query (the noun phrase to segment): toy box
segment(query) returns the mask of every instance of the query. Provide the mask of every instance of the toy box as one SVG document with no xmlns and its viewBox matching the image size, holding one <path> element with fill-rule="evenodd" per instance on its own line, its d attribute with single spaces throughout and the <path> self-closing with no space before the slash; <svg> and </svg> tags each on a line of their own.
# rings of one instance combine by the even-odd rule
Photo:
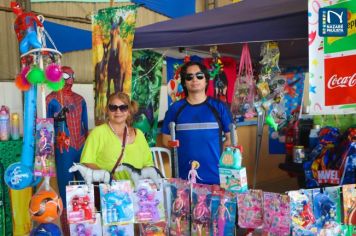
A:
<svg viewBox="0 0 356 236">
<path fill-rule="evenodd" d="M 247 191 L 248 190 L 247 179 L 246 169 L 247 168 L 243 167 L 239 169 L 237 169 L 219 168 L 220 186 L 225 189 L 232 192 L 239 193 L 243 193 Z"/>
<path fill-rule="evenodd" d="M 67 219 L 69 224 L 87 222 L 94 222 L 94 185 L 67 185 L 66 188 L 67 203 L 66 207 L 67 211 Z"/>
</svg>

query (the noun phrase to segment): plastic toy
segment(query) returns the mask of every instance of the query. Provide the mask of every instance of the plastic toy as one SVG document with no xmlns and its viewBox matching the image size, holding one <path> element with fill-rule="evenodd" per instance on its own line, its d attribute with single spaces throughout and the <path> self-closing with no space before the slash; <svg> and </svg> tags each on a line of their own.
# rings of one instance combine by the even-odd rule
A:
<svg viewBox="0 0 356 236">
<path fill-rule="evenodd" d="M 79 171 L 82 176 L 86 182 L 87 184 L 91 184 L 94 182 L 98 182 L 109 183 L 110 181 L 110 174 L 108 171 L 102 170 L 94 170 L 87 167 L 81 164 L 77 163 L 73 163 L 73 166 L 69 168 L 69 170 L 67 171 L 72 172 Z"/>
<path fill-rule="evenodd" d="M 210 211 L 207 205 L 206 201 L 207 196 L 204 194 L 202 194 L 198 196 L 198 199 L 196 204 L 193 210 L 193 221 L 197 228 L 197 235 L 200 236 L 202 235 L 202 229 L 203 227 L 207 227 L 210 220 Z"/>
<path fill-rule="evenodd" d="M 135 195 L 138 199 L 136 203 L 138 205 L 138 209 L 135 213 L 136 217 L 136 221 L 141 222 L 158 222 L 160 219 L 160 217 L 158 209 L 158 205 L 160 204 L 159 200 L 155 198 L 155 191 L 150 191 L 146 188 L 144 187 L 140 187 L 136 193 L 136 195 Z"/>
<path fill-rule="evenodd" d="M 199 162 L 197 161 L 192 161 L 191 164 L 191 170 L 189 171 L 187 179 L 188 179 L 188 183 L 191 184 L 196 183 L 196 178 L 199 178 L 197 179 L 202 180 L 198 174 L 197 170 L 200 166 Z"/>
<path fill-rule="evenodd" d="M 31 231 L 30 236 L 60 236 L 62 235 L 60 229 L 56 224 L 50 223 L 45 223 L 41 224 L 36 227 Z"/>
<path fill-rule="evenodd" d="M 160 171 L 157 168 L 153 167 L 145 167 L 141 170 L 136 168 L 131 165 L 126 163 L 123 163 L 117 167 L 115 171 L 116 172 L 126 171 L 130 175 L 135 187 L 135 191 L 137 191 L 140 179 L 151 179 L 156 185 L 158 190 L 160 189 L 160 185 L 159 183 L 160 179 L 164 178 Z"/>
</svg>

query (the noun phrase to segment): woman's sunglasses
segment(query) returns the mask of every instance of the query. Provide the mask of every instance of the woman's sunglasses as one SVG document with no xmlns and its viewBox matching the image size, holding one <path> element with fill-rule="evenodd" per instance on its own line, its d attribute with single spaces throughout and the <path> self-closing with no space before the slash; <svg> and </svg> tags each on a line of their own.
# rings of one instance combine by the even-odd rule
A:
<svg viewBox="0 0 356 236">
<path fill-rule="evenodd" d="M 186 74 L 186 78 L 184 78 L 188 81 L 189 81 L 193 80 L 194 76 L 199 80 L 201 80 L 205 78 L 205 76 L 203 72 L 198 72 L 194 74 L 192 73 Z"/>
<path fill-rule="evenodd" d="M 128 105 L 122 104 L 124 105 L 118 105 L 110 104 L 109 103 L 108 108 L 111 112 L 116 112 L 118 109 L 122 112 L 126 112 L 128 109 Z"/>
</svg>

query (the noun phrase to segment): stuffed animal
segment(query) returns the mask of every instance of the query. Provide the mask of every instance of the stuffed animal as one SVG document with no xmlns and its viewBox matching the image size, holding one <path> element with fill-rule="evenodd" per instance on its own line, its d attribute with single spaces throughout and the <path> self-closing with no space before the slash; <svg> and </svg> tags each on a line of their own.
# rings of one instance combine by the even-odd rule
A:
<svg viewBox="0 0 356 236">
<path fill-rule="evenodd" d="M 148 179 L 146 178 L 152 179 L 155 184 L 156 185 L 158 190 L 160 189 L 159 180 L 159 179 L 164 178 L 161 172 L 155 167 L 145 167 L 142 169 L 138 169 L 129 164 L 125 163 L 123 163 L 117 167 L 115 171 L 116 172 L 118 172 L 125 171 L 129 173 L 133 182 L 135 186 L 135 191 L 137 191 L 138 185 L 139 180 L 142 179 Z"/>
<path fill-rule="evenodd" d="M 104 170 L 94 170 L 83 165 L 78 163 L 73 163 L 73 166 L 69 168 L 69 170 L 68 171 L 72 173 L 72 172 L 79 171 L 82 176 L 86 182 L 87 184 L 91 184 L 94 182 L 102 182 L 107 184 L 110 183 L 110 174 L 108 171 Z"/>
</svg>

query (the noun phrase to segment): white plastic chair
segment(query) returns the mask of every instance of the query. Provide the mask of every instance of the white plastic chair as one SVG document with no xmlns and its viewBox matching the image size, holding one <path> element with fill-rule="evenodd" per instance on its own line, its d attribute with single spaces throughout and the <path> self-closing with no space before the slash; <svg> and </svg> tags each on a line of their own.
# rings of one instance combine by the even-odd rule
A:
<svg viewBox="0 0 356 236">
<path fill-rule="evenodd" d="M 159 169 L 164 177 L 165 178 L 167 177 L 166 174 L 163 158 L 163 156 L 169 157 L 168 158 L 170 170 L 172 169 L 171 152 L 169 149 L 161 147 L 150 147 L 151 150 L 154 162 L 155 167 Z M 161 155 L 164 154 L 166 155 Z"/>
</svg>

